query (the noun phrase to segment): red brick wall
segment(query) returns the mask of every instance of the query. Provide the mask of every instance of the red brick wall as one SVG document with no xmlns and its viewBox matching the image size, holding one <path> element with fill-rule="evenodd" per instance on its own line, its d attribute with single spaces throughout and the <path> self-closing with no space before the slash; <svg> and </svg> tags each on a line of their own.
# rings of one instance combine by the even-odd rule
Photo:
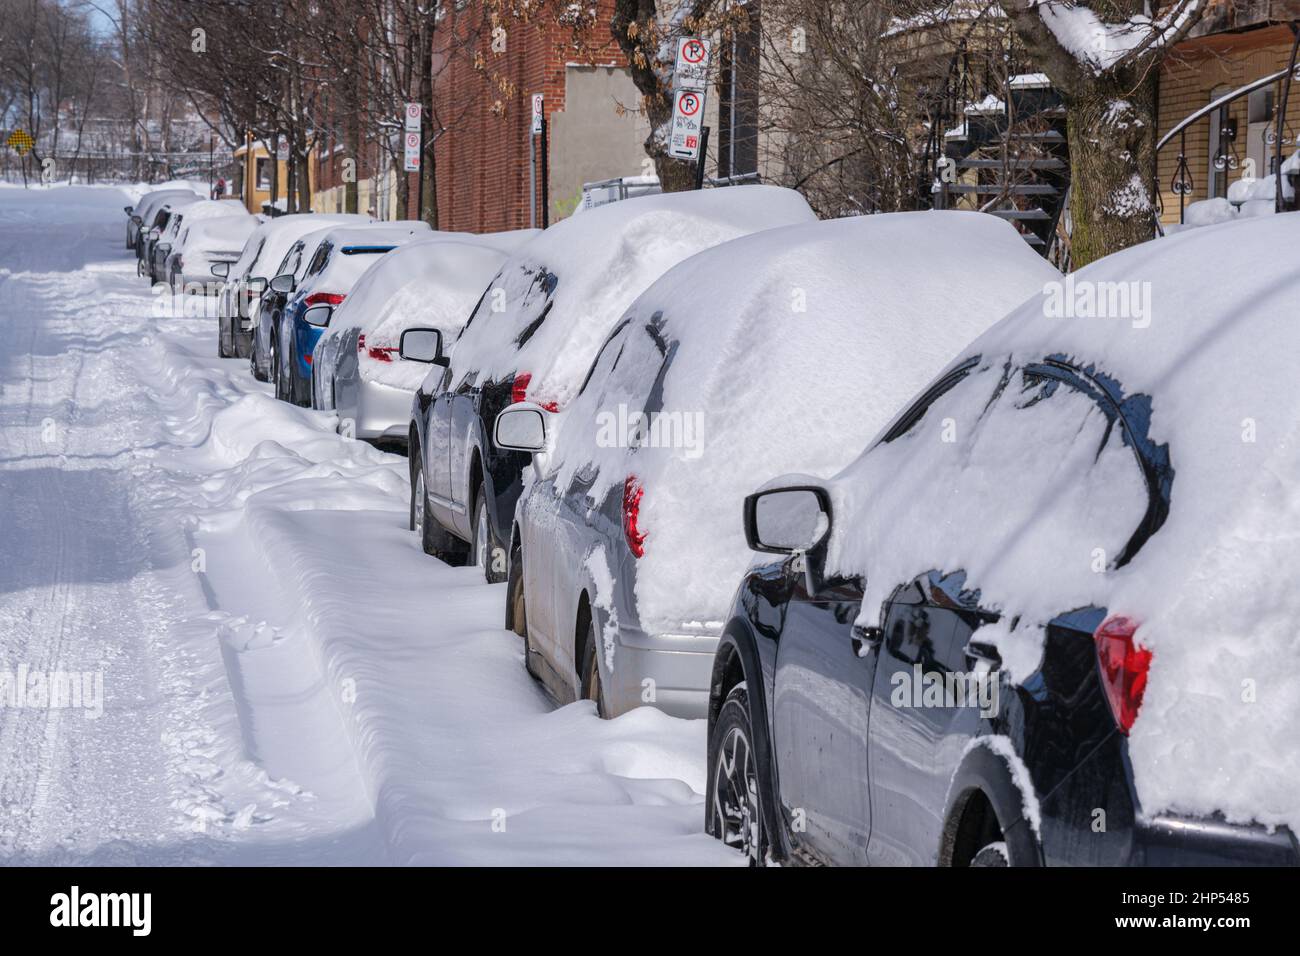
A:
<svg viewBox="0 0 1300 956">
<path fill-rule="evenodd" d="M 566 62 L 587 62 L 586 55 L 573 48 L 572 28 L 555 22 L 554 12 L 547 12 L 531 24 L 505 20 L 506 52 L 493 53 L 491 29 L 481 0 L 471 0 L 464 10 L 453 13 L 448 1 L 449 16 L 435 30 L 435 119 L 447 127 L 434 145 L 440 229 L 483 232 L 529 227 L 529 135 L 532 93 L 544 93 L 546 115 L 564 108 Z M 613 0 L 598 0 L 598 22 L 589 34 L 595 60 L 601 63 L 625 63 L 609 31 Z M 536 225 L 542 225 L 542 162 L 538 138 Z M 481 56 L 485 69 L 474 69 L 475 54 Z M 547 4 L 545 10 L 551 11 L 560 5 Z M 510 86 L 503 92 L 499 80 Z"/>
</svg>

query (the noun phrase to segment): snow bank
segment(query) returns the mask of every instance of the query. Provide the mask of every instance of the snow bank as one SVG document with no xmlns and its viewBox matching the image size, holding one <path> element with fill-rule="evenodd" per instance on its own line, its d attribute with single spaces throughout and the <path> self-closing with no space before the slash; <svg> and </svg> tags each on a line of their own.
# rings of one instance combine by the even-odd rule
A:
<svg viewBox="0 0 1300 956">
<path fill-rule="evenodd" d="M 575 395 L 601 343 L 628 304 L 671 266 L 704 249 L 755 231 L 814 220 L 814 215 L 798 192 L 770 186 L 742 186 L 707 191 L 643 196 L 592 209 L 552 226 L 519 250 L 503 268 L 457 342 L 453 358 L 453 382 L 476 370 L 482 380 L 505 380 L 520 370 L 532 374 L 528 397 L 563 404 Z"/>
<path fill-rule="evenodd" d="M 673 627 L 690 620 L 718 621 L 751 559 L 741 523 L 741 500 L 767 479 L 794 469 L 827 476 L 845 465 L 896 410 L 944 366 L 954 351 L 1060 275 L 1033 252 L 1007 223 L 975 212 L 927 212 L 852 218 L 770 230 L 717 246 L 673 268 L 627 309 L 625 327 L 603 352 L 590 384 L 564 415 L 552 461 L 558 487 L 567 488 L 573 473 L 593 463 L 599 471 L 590 495 L 596 500 L 634 473 L 643 487 L 639 526 L 647 533 L 645 556 L 637 562 L 636 597 L 643 625 Z M 644 409 L 662 374 L 659 440 L 640 445 L 620 423 Z M 665 374 L 663 354 L 673 355 Z"/>
<path fill-rule="evenodd" d="M 1031 300 L 962 351 L 958 361 L 979 355 L 979 371 L 937 403 L 914 431 L 863 456 L 832 483 L 837 519 L 829 560 L 834 570 L 867 573 L 862 622 L 872 624 L 891 587 L 933 568 L 964 569 L 984 605 L 1018 615 L 1026 634 L 1061 612 L 1091 604 L 1140 621 L 1138 640 L 1154 652 L 1149 685 L 1129 743 L 1139 795 L 1146 813 L 1169 810 L 1300 827 L 1300 648 L 1295 637 L 1300 599 L 1289 578 L 1300 553 L 1300 404 L 1293 382 L 1300 330 L 1295 320 L 1300 260 L 1288 253 L 1300 243 L 1300 214 L 1291 213 L 1188 232 L 1111 256 L 1073 274 L 1077 283 L 1149 283 L 1151 312 L 1144 318 L 1048 318 L 1042 300 Z M 1139 518 L 1144 489 L 1127 448 L 1084 406 L 1064 395 L 1036 406 L 1043 388 L 1012 383 L 982 418 L 980 396 L 994 396 L 1004 368 L 1060 354 L 1116 379 L 1127 396 L 1150 395 L 1150 439 L 1167 446 L 1174 474 L 1169 517 L 1131 562 L 1116 571 L 1112 562 Z M 1082 434 L 1064 458 L 1042 438 L 1067 422 Z M 956 493 L 968 508 L 942 507 Z M 917 493 L 917 487 L 933 489 L 938 501 Z"/>
</svg>

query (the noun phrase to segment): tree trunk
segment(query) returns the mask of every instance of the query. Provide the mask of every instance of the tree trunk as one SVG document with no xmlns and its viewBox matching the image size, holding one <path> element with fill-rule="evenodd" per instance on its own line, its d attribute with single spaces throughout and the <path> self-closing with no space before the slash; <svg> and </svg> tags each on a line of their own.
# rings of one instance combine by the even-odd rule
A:
<svg viewBox="0 0 1300 956">
<path fill-rule="evenodd" d="M 1155 70 L 1142 80 L 1132 76 L 1105 77 L 1082 84 L 1066 101 L 1071 165 L 1071 262 L 1075 269 L 1118 250 L 1152 239 L 1156 214 L 1154 172 L 1156 125 Z"/>
<path fill-rule="evenodd" d="M 434 17 L 427 17 L 419 32 L 419 100 L 422 106 L 421 115 L 421 143 L 422 151 L 419 174 L 422 185 L 422 206 L 418 216 L 433 229 L 439 229 L 439 218 L 433 124 L 433 50 L 432 46 Z"/>
</svg>

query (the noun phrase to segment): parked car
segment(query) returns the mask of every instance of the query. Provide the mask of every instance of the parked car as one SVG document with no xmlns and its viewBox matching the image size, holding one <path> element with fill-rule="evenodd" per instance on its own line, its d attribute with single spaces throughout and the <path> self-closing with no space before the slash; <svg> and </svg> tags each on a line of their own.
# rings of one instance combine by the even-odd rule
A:
<svg viewBox="0 0 1300 956">
<path fill-rule="evenodd" d="M 193 203 L 186 202 L 183 209 L 171 208 L 165 227 L 147 251 L 146 268 L 151 284 L 170 282 L 172 274 L 170 259 L 183 251 L 187 228 L 197 223 L 224 217 L 252 218 L 238 200 L 200 200 Z"/>
<path fill-rule="evenodd" d="M 137 275 L 150 275 L 154 247 L 170 226 L 179 224 L 178 220 L 184 209 L 200 201 L 199 197 L 190 194 L 173 197 L 164 201 L 151 212 L 152 219 L 147 221 L 148 225 L 142 227 L 137 234 Z"/>
<path fill-rule="evenodd" d="M 259 224 L 259 219 L 250 215 L 240 216 L 223 216 L 186 225 L 179 243 L 168 259 L 166 264 L 168 280 L 174 292 L 191 292 L 216 296 L 231 265 L 239 259 L 245 243 Z"/>
<path fill-rule="evenodd" d="M 271 369 L 278 399 L 309 407 L 313 353 L 316 341 L 327 324 L 334 308 L 344 301 L 352 286 L 377 256 L 432 230 L 425 222 L 399 222 L 333 227 L 304 237 L 304 243 L 315 247 L 300 280 L 295 273 L 284 273 L 272 279 L 268 287 L 287 296 L 272 343 L 272 353 L 276 359 Z"/>
<path fill-rule="evenodd" d="M 1293 372 L 1300 259 L 1274 253 L 1300 241 L 1300 214 L 1282 214 L 1152 241 L 1093 263 L 1030 300 L 958 354 L 833 480 L 794 475 L 762 485 L 742 507 L 750 547 L 779 560 L 753 569 L 740 585 L 711 673 L 706 811 L 708 831 L 752 856 L 836 863 L 955 865 L 1300 863 L 1297 841 L 1300 698 L 1295 680 L 1297 598 L 1291 580 L 1300 542 Z"/>
<path fill-rule="evenodd" d="M 218 353 L 220 357 L 251 358 L 253 331 L 261 298 L 290 246 L 302 236 L 333 224 L 353 223 L 357 224 L 374 221 L 369 216 L 351 214 L 290 214 L 261 222 L 247 240 L 238 260 L 225 271 L 225 282 L 219 294 L 218 319 Z"/>
<path fill-rule="evenodd" d="M 506 624 L 524 637 L 526 665 L 560 702 L 589 698 L 608 717 L 647 703 L 686 718 L 706 715 L 713 656 L 734 589 L 750 563 L 736 506 L 757 482 L 800 467 L 827 476 L 845 465 L 903 401 L 945 365 L 953 352 L 1059 275 L 1005 223 L 982 214 L 922 212 L 861 217 L 773 229 L 708 249 L 669 271 L 631 305 L 601 349 L 578 396 L 559 417 L 528 401 L 505 410 L 496 423 L 496 445 L 545 454 L 519 504 L 512 535 Z"/>
<path fill-rule="evenodd" d="M 411 449 L 411 527 L 419 529 L 425 551 L 455 564 L 469 559 L 481 565 L 488 581 L 504 581 L 510 528 L 529 455 L 496 447 L 489 439 L 497 412 L 525 397 L 557 410 L 575 396 L 598 349 L 627 306 L 668 268 L 703 249 L 763 229 L 815 220 L 799 193 L 775 187 L 747 186 L 708 191 L 644 196 L 592 209 L 552 226 L 513 255 L 487 290 L 460 335 L 435 396 L 422 388 L 413 406 L 409 445 Z"/>
<path fill-rule="evenodd" d="M 126 247 L 130 249 L 138 249 L 137 243 L 142 229 L 147 230 L 158 210 L 166 200 L 191 196 L 196 202 L 200 197 L 190 189 L 185 187 L 168 187 L 164 186 L 146 193 L 132 205 L 123 207 L 127 215 Z"/>
<path fill-rule="evenodd" d="M 403 361 L 398 354 L 402 332 L 415 327 L 435 328 L 448 345 L 455 339 L 487 286 L 512 251 L 535 236 L 537 229 L 481 235 L 436 233 L 434 238 L 415 240 L 380 258 L 360 279 L 346 301 L 332 315 L 329 327 L 317 346 L 317 358 L 313 365 L 313 407 L 334 410 L 353 438 L 407 442 L 413 396 L 426 374 L 427 366 Z"/>
</svg>

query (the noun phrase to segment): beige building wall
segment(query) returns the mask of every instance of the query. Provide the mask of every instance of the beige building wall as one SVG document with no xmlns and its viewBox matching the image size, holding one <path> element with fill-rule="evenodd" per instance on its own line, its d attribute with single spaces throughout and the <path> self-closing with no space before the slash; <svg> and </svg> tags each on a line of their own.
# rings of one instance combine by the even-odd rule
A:
<svg viewBox="0 0 1300 956">
<path fill-rule="evenodd" d="M 570 64 L 565 69 L 565 109 L 550 114 L 548 135 L 550 156 L 549 179 L 550 219 L 554 222 L 566 217 L 581 203 L 583 184 L 617 177 L 653 174 L 654 170 L 645 152 L 644 142 L 649 132 L 649 124 L 645 117 L 635 112 L 641 97 L 626 68 L 594 67 Z M 628 109 L 619 116 L 619 103 Z"/>
</svg>

